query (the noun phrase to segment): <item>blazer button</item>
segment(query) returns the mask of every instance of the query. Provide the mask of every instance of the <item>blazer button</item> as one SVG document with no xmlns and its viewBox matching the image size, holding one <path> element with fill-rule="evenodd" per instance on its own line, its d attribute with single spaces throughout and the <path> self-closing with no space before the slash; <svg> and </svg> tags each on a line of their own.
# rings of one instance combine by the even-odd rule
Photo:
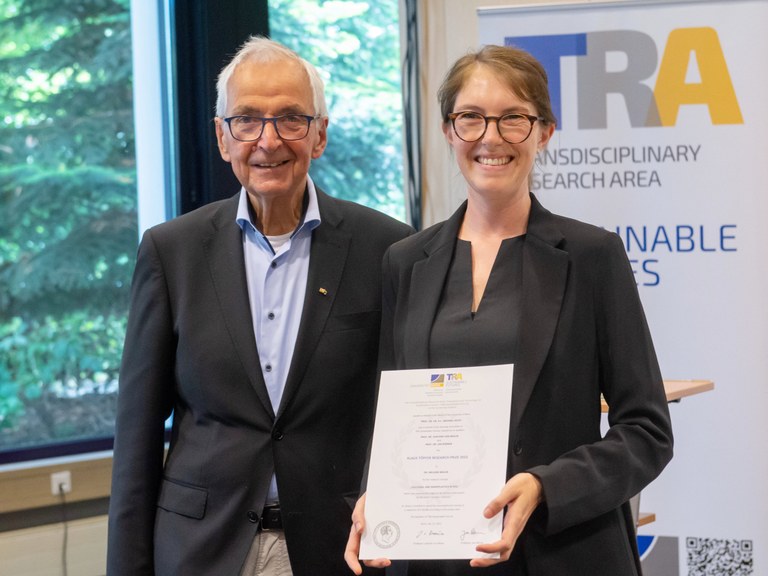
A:
<svg viewBox="0 0 768 576">
<path fill-rule="evenodd" d="M 514 455 L 518 456 L 522 454 L 523 450 L 523 449 L 519 441 L 516 441 L 513 448 Z"/>
<path fill-rule="evenodd" d="M 259 520 L 259 515 L 254 511 L 249 511 L 248 510 L 247 515 L 249 522 L 253 523 L 257 523 Z"/>
<path fill-rule="evenodd" d="M 272 435 L 272 439 L 276 441 L 282 440 L 284 436 L 284 434 L 279 430 L 273 430 Z"/>
</svg>

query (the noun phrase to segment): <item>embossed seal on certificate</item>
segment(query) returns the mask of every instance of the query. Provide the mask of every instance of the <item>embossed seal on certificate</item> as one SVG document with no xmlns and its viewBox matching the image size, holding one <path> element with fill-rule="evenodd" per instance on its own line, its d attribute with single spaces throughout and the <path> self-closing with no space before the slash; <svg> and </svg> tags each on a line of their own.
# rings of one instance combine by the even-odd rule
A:
<svg viewBox="0 0 768 576">
<path fill-rule="evenodd" d="M 382 548 L 389 548 L 395 545 L 398 541 L 400 537 L 400 528 L 395 522 L 389 521 L 383 521 L 377 525 L 373 532 L 373 539 L 376 545 Z"/>
</svg>

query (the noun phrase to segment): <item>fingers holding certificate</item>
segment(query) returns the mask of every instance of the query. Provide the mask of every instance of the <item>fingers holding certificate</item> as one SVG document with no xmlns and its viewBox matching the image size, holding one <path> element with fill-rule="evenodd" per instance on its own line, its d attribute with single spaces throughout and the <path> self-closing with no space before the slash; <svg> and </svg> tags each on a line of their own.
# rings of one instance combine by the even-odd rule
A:
<svg viewBox="0 0 768 576">
<path fill-rule="evenodd" d="M 489 503 L 505 485 L 510 408 L 514 365 L 503 365 L 459 368 L 386 371 L 382 373 L 373 439 L 365 505 L 365 523 L 359 553 L 360 559 L 452 559 L 499 558 L 499 551 L 479 552 L 478 545 L 499 541 L 502 537 L 502 514 L 487 518 L 482 514 Z"/>
</svg>

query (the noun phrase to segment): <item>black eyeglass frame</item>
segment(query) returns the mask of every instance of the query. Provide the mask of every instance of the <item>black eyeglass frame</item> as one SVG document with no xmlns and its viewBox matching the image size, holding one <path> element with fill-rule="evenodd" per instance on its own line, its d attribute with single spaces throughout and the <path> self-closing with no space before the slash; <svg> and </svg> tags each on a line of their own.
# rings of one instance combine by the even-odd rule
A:
<svg viewBox="0 0 768 576">
<path fill-rule="evenodd" d="M 543 122 L 547 120 L 543 117 L 521 113 L 512 113 L 499 116 L 486 116 L 478 112 L 470 111 L 460 111 L 447 114 L 447 117 L 451 122 L 452 127 L 457 137 L 465 142 L 476 142 L 482 139 L 487 132 L 489 121 L 496 122 L 498 132 L 501 138 L 505 141 L 511 144 L 519 144 L 526 141 L 530 136 L 533 130 L 533 127 L 536 121 Z M 530 123 L 530 128 L 527 135 L 521 140 L 517 141 L 511 141 L 504 137 L 499 127 L 499 121 L 509 117 L 513 117 L 526 118 Z M 485 122 L 484 128 L 481 134 L 476 138 L 472 140 L 468 140 L 459 135 L 455 123 L 456 119 L 463 114 L 473 114 L 483 118 Z"/>
<path fill-rule="evenodd" d="M 236 140 L 243 142 L 253 142 L 258 140 L 262 137 L 267 122 L 271 122 L 276 134 L 281 140 L 288 141 L 296 141 L 304 139 L 308 135 L 310 127 L 312 121 L 324 117 L 320 115 L 313 116 L 302 114 L 284 114 L 284 115 L 273 117 L 262 117 L 247 115 L 238 115 L 222 118 L 229 128 L 231 136 Z M 295 138 L 287 138 L 280 134 L 277 122 L 281 119 L 288 117 L 303 118 L 307 121 L 306 131 L 301 137 Z M 237 137 L 234 133 L 231 122 L 240 118 L 249 118 L 253 120 L 261 120 L 261 129 L 255 138 L 245 140 Z"/>
</svg>

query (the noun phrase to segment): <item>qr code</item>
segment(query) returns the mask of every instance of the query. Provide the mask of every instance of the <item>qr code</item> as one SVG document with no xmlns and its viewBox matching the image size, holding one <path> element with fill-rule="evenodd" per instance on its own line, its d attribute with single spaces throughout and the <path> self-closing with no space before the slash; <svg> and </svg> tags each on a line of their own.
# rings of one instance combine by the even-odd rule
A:
<svg viewBox="0 0 768 576">
<path fill-rule="evenodd" d="M 688 576 L 753 576 L 753 544 L 751 540 L 736 540 L 689 537 L 686 539 Z"/>
</svg>

